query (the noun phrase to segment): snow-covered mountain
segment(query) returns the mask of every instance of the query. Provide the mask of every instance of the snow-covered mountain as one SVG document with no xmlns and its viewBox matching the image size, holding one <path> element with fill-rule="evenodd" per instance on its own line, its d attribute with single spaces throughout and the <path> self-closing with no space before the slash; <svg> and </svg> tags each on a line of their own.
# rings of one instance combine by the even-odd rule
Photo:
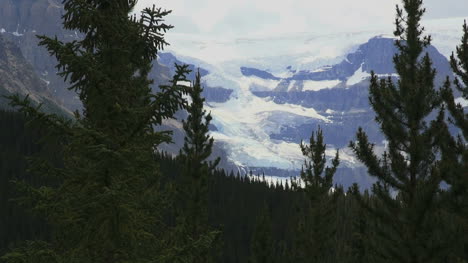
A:
<svg viewBox="0 0 468 263">
<path fill-rule="evenodd" d="M 151 75 L 156 85 L 167 82 L 174 70 L 174 63 L 189 63 L 192 69 L 200 68 L 205 89 L 206 107 L 213 117 L 211 132 L 216 141 L 215 153 L 226 157 L 222 166 L 247 171 L 252 170 L 272 176 L 295 176 L 304 161 L 299 148 L 300 140 L 308 140 L 310 133 L 320 125 L 323 129 L 328 146 L 327 155 L 334 155 L 335 149 L 340 149 L 342 164 L 338 181 L 347 185 L 357 180 L 364 186 L 371 181 L 365 176 L 365 169 L 354 157 L 346 145 L 353 139 L 358 126 L 363 127 L 378 149 L 383 151 L 385 142 L 374 121 L 374 115 L 368 104 L 368 79 L 371 69 L 381 76 L 397 77 L 392 62 L 392 56 L 396 52 L 392 38 L 385 34 L 392 32 L 390 27 L 377 31 L 346 32 L 325 34 L 303 33 L 253 38 L 224 38 L 167 33 L 167 41 L 172 44 L 164 53 L 160 53 Z M 36 34 L 56 35 L 66 41 L 79 38 L 79 34 L 63 30 L 59 25 L 63 6 L 56 0 L 26 0 L 19 2 L 12 1 L 0 1 L 0 9 L 4 11 L 0 17 L 0 35 L 19 46 L 24 57 L 33 67 L 37 75 L 41 77 L 53 96 L 72 111 L 81 105 L 74 94 L 66 89 L 66 84 L 55 73 L 55 60 L 49 57 L 44 48 L 37 48 Z M 451 72 L 446 59 L 459 43 L 463 18 L 424 21 L 424 25 L 433 38 L 433 45 L 427 49 L 438 72 L 438 82 Z M 175 145 L 166 146 L 169 151 L 177 152 L 177 147 L 184 142 L 180 122 L 171 121 L 165 125 L 175 131 Z M 468 106 L 466 101 L 458 99 L 460 103 Z"/>
<path fill-rule="evenodd" d="M 225 150 L 229 159 L 238 166 L 272 175 L 289 175 L 300 169 L 303 161 L 299 146 L 300 140 L 307 140 L 312 132 L 320 125 L 323 129 L 328 146 L 327 155 L 333 156 L 336 148 L 340 149 L 343 172 L 340 180 L 350 182 L 344 173 L 354 170 L 353 180 L 368 181 L 363 174 L 366 170 L 355 159 L 347 146 L 354 137 L 358 127 L 363 127 L 378 149 L 383 151 L 385 143 L 384 139 L 374 121 L 374 114 L 368 103 L 368 79 L 372 70 L 381 77 L 397 77 L 392 59 L 396 51 L 393 38 L 372 32 L 361 32 L 353 34 L 318 36 L 311 38 L 280 39 L 279 42 L 296 41 L 310 45 L 310 52 L 302 48 L 300 53 L 291 52 L 290 56 L 279 53 L 275 55 L 252 58 L 241 57 L 233 60 L 228 54 L 225 60 L 218 58 L 211 61 L 185 56 L 184 52 L 172 51 L 180 60 L 206 69 L 208 73 L 202 78 L 206 87 L 221 87 L 232 91 L 228 100 L 221 102 L 209 102 L 205 105 L 212 114 L 214 127 L 212 134 L 215 139 Z M 460 36 L 447 38 L 447 35 L 462 34 L 458 30 L 438 32 L 434 35 L 445 36 L 444 41 L 433 41 L 442 45 L 443 54 L 436 45 L 426 48 L 438 73 L 436 80 L 439 86 L 446 75 L 452 75 L 447 58 L 449 54 L 446 42 L 451 42 L 454 48 L 458 43 Z M 231 45 L 226 43 L 218 45 L 227 45 L 227 50 L 235 49 L 238 44 L 249 50 L 251 45 L 261 49 L 262 39 L 249 41 L 245 40 Z M 200 54 L 211 44 L 205 43 Z M 268 46 L 272 40 L 264 42 Z M 454 21 L 445 21 L 450 24 Z"/>
</svg>

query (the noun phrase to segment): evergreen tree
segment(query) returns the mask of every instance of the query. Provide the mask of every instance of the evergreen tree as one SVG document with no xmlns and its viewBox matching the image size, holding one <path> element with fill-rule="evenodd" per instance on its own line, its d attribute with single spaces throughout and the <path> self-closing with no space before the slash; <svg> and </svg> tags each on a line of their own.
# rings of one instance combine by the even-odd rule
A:
<svg viewBox="0 0 468 263">
<path fill-rule="evenodd" d="M 376 224 L 377 221 L 373 215 L 369 210 L 369 208 L 374 208 L 372 201 L 374 197 L 370 195 L 368 190 L 366 190 L 361 194 L 358 186 L 355 182 L 349 189 L 347 195 L 351 202 L 351 206 L 349 218 L 352 224 L 350 232 L 351 238 L 348 242 L 351 252 L 349 258 L 349 262 L 364 263 L 379 262 L 376 258 L 375 251 L 379 249 L 373 248 L 380 245 L 374 242 L 375 240 L 374 236 L 379 228 Z"/>
<path fill-rule="evenodd" d="M 59 74 L 70 81 L 72 90 L 76 91 L 83 104 L 83 114 L 75 113 L 76 120 L 72 122 L 53 115 L 48 115 L 31 106 L 28 99 L 22 100 L 17 96 L 13 97 L 12 104 L 31 117 L 35 123 L 49 127 L 51 131 L 47 139 L 53 138 L 57 143 L 62 145 L 63 167 L 58 167 L 45 162 L 34 162 L 31 169 L 35 174 L 55 178 L 59 183 L 52 186 L 35 187 L 26 183 L 17 183 L 24 196 L 20 201 L 32 206 L 33 210 L 44 215 L 53 230 L 51 243 L 33 242 L 4 256 L 6 262 L 30 262 L 39 253 L 47 253 L 46 262 L 147 262 L 159 259 L 170 260 L 171 248 L 166 246 L 165 231 L 161 211 L 166 198 L 162 193 L 154 150 L 160 143 L 169 142 L 171 138 L 169 132 L 156 132 L 155 127 L 186 104 L 182 96 L 183 88 L 176 83 L 184 79 L 188 67 L 180 67 L 170 86 L 160 86 L 160 92 L 152 95 L 148 75 L 158 51 L 165 45 L 164 33 L 172 27 L 163 23 L 163 18 L 171 12 L 152 7 L 144 9 L 140 19 L 130 15 L 136 4 L 137 0 L 119 0 L 111 2 L 107 0 L 64 0 L 64 29 L 83 33 L 83 40 L 64 43 L 55 38 L 40 36 L 40 45 L 45 46 L 58 61 Z"/>
<path fill-rule="evenodd" d="M 442 90 L 442 94 L 448 110 L 452 116 L 451 122 L 457 126 L 461 132 L 457 139 L 453 139 L 448 133 L 446 137 L 445 145 L 442 145 L 445 156 L 444 160 L 447 164 L 443 167 L 448 170 L 444 179 L 451 184 L 454 191 L 467 197 L 468 185 L 468 149 L 466 145 L 468 141 L 468 113 L 466 113 L 461 105 L 455 102 L 453 92 L 451 88 L 450 80 L 447 76 L 446 82 Z M 455 87 L 461 94 L 464 99 L 468 99 L 468 27 L 465 21 L 461 43 L 456 49 L 457 57 L 453 52 L 450 61 L 451 66 L 456 76 L 454 83 Z"/>
<path fill-rule="evenodd" d="M 206 185 L 207 176 L 214 170 L 219 163 L 220 158 L 217 158 L 213 161 L 206 160 L 211 156 L 214 139 L 209 136 L 209 126 L 212 119 L 211 114 L 206 114 L 203 104 L 204 104 L 205 100 L 202 96 L 203 89 L 201 85 L 201 77 L 200 72 L 197 72 L 195 81 L 192 88 L 188 90 L 192 102 L 187 108 L 188 116 L 186 121 L 183 121 L 183 127 L 186 134 L 184 141 L 184 145 L 181 151 L 181 155 L 186 163 L 185 164 L 184 174 L 187 174 Z"/>
<path fill-rule="evenodd" d="M 266 203 L 264 206 L 261 212 L 258 216 L 256 222 L 255 229 L 251 241 L 249 263 L 271 263 L 278 262 L 275 244 L 273 237 L 272 229 L 271 214 Z"/>
<path fill-rule="evenodd" d="M 183 234 L 190 238 L 188 240 L 205 240 L 206 238 L 213 239 L 218 232 L 209 230 L 208 213 L 207 209 L 208 201 L 208 185 L 214 170 L 221 159 L 217 158 L 213 161 L 206 160 L 212 155 L 213 138 L 209 136 L 209 125 L 212 118 L 204 109 L 204 99 L 201 94 L 203 90 L 201 83 L 201 74 L 197 72 L 193 87 L 187 91 L 192 101 L 187 107 L 188 116 L 187 120 L 183 121 L 183 127 L 186 134 L 183 147 L 180 153 L 180 159 L 183 164 L 182 177 L 182 185 L 178 191 L 180 203 L 179 222 L 183 227 Z M 208 248 L 199 247 L 199 251 L 194 257 L 192 262 L 206 262 L 213 260 Z"/>
<path fill-rule="evenodd" d="M 379 246 L 378 252 L 382 261 L 401 262 L 438 262 L 447 252 L 438 239 L 436 214 L 439 186 L 441 180 L 437 159 L 437 143 L 445 129 L 443 110 L 436 119 L 427 124 L 427 119 L 440 105 L 440 99 L 434 87 L 435 70 L 427 52 L 423 56 L 423 51 L 431 42 L 430 36 L 422 36 L 423 32 L 420 22 L 425 11 L 422 0 L 403 0 L 403 9 L 397 6 L 396 27 L 394 34 L 398 38 L 395 43 L 399 51 L 394 57 L 394 64 L 399 78 L 396 86 L 391 78 L 380 80 L 372 71 L 370 83 L 370 102 L 376 114 L 376 120 L 388 142 L 387 150 L 380 159 L 374 151 L 374 145 L 370 143 L 364 131 L 360 128 L 357 134 L 357 142 L 351 142 L 350 146 L 358 158 L 367 166 L 369 174 L 379 180 L 372 189 L 376 199 L 376 203 L 372 210 L 374 216 L 378 218 L 379 232 L 378 238 L 373 242 Z"/>
<path fill-rule="evenodd" d="M 339 164 L 339 154 L 337 150 L 335 157 L 331 162 L 331 167 L 326 166 L 326 156 L 325 154 L 326 146 L 320 126 L 315 134 L 313 131 L 308 145 L 301 143 L 300 147 L 303 154 L 306 158 L 300 177 L 304 187 L 302 188 L 295 183 L 295 188 L 305 193 L 307 201 L 306 206 L 302 208 L 300 212 L 302 217 L 298 223 L 296 245 L 294 249 L 295 256 L 295 260 L 299 262 L 331 262 L 333 255 L 332 247 L 336 228 L 336 215 L 334 210 L 336 206 L 334 195 L 330 194 L 333 184 L 333 177 Z"/>
<path fill-rule="evenodd" d="M 449 77 L 448 76 L 442 91 L 442 96 L 452 117 L 451 122 L 457 126 L 461 132 L 457 138 L 453 138 L 447 131 L 441 144 L 442 152 L 442 174 L 445 181 L 450 184 L 450 188 L 445 194 L 446 206 L 450 211 L 451 214 L 456 216 L 461 227 L 460 238 L 456 243 L 460 246 L 458 257 L 463 258 L 468 262 L 468 253 L 466 249 L 468 246 L 468 238 L 466 238 L 468 231 L 468 223 L 466 219 L 468 216 L 468 149 L 467 145 L 468 139 L 468 115 L 460 104 L 456 103 L 454 97 Z M 468 99 L 468 27 L 465 20 L 463 27 L 463 34 L 460 45 L 456 49 L 456 56 L 452 53 L 450 60 L 451 67 L 457 76 L 453 83 L 464 99 Z"/>
<path fill-rule="evenodd" d="M 300 145 L 302 153 L 306 158 L 303 169 L 300 176 L 304 184 L 304 188 L 311 199 L 319 198 L 325 194 L 328 194 L 333 185 L 333 178 L 339 164 L 339 154 L 337 150 L 335 157 L 331 162 L 332 166 L 330 167 L 326 167 L 326 157 L 325 153 L 326 149 L 326 145 L 324 142 L 323 131 L 319 126 L 316 135 L 313 131 L 308 145 L 302 143 Z"/>
</svg>

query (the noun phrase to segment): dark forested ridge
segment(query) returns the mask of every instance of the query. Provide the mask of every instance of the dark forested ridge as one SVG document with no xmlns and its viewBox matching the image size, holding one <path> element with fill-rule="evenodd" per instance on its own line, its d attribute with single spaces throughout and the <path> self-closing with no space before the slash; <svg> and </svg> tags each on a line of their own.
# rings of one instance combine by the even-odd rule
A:
<svg viewBox="0 0 468 263">
<path fill-rule="evenodd" d="M 262 181 L 262 175 L 251 177 L 247 175 L 229 174 L 222 170 L 216 170 L 207 182 L 208 196 L 207 210 L 209 217 L 209 225 L 214 229 L 220 229 L 218 262 L 246 262 L 252 257 L 251 249 L 253 242 L 262 242 L 258 239 L 267 238 L 272 240 L 274 258 L 281 258 L 280 262 L 287 262 L 296 244 L 296 224 L 299 220 L 302 207 L 308 202 L 306 196 L 301 192 L 295 191 L 290 184 L 276 184 L 270 185 Z M 1 130 L 0 145 L 2 151 L 0 212 L 2 221 L 0 225 L 1 241 L 1 251 L 5 252 L 8 246 L 12 247 L 17 242 L 25 240 L 48 238 L 47 226 L 43 221 L 27 212 L 11 199 L 19 195 L 10 181 L 14 179 L 25 179 L 30 182 L 34 182 L 33 176 L 26 172 L 28 165 L 25 157 L 39 154 L 53 156 L 54 151 L 48 151 L 37 144 L 40 132 L 25 127 L 25 119 L 20 113 L 8 111 L 0 111 L 0 119 L 1 127 L 10 127 Z M 333 238 L 338 249 L 350 248 L 341 252 L 340 257 L 349 257 L 352 247 L 356 245 L 356 238 L 353 234 L 354 225 L 361 221 L 365 221 L 359 208 L 353 196 L 345 196 L 343 192 L 339 192 L 336 202 L 337 210 L 336 220 L 333 224 L 340 227 Z M 163 154 L 157 154 L 157 160 L 161 172 L 168 181 L 179 181 L 182 170 L 179 159 Z M 254 235 L 258 227 L 263 226 L 262 218 L 264 210 L 267 210 L 271 228 L 267 236 Z"/>
<path fill-rule="evenodd" d="M 13 199 L 19 196 L 13 184 L 12 180 L 25 180 L 32 183 L 41 184 L 40 179 L 34 177 L 27 173 L 27 157 L 40 154 L 49 156 L 53 156 L 54 152 L 43 148 L 37 143 L 41 135 L 40 131 L 25 128 L 26 120 L 23 115 L 17 112 L 0 110 L 0 150 L 0 208 L 1 206 L 0 219 L 0 243 L 2 254 L 4 253 L 6 248 L 16 242 L 43 237 L 47 237 L 47 228 L 45 222 L 34 216 L 13 201 Z"/>
<path fill-rule="evenodd" d="M 207 182 L 208 196 L 207 208 L 209 224 L 211 228 L 220 230 L 216 254 L 218 262 L 298 262 L 293 260 L 303 248 L 303 243 L 310 237 L 303 230 L 298 231 L 298 223 L 302 221 L 305 212 L 304 207 L 311 207 L 306 193 L 294 189 L 290 183 L 269 184 L 264 182 L 261 175 L 256 176 L 242 175 L 232 173 L 228 174 L 222 170 L 215 170 Z M 2 237 L 0 251 L 4 252 L 25 240 L 38 239 L 49 239 L 48 225 L 41 219 L 28 212 L 11 199 L 19 195 L 10 180 L 23 178 L 30 182 L 37 180 L 25 171 L 28 167 L 26 157 L 39 154 L 53 156 L 54 151 L 46 150 L 37 144 L 40 132 L 25 127 L 25 119 L 20 113 L 8 111 L 0 111 L 0 119 L 1 127 L 12 127 L 8 129 L 1 129 L 0 144 L 2 150 L 0 210 L 1 217 L 0 232 Z M 333 251 L 331 258 L 320 262 L 375 262 L 378 256 L 373 249 L 377 244 L 372 242 L 374 234 L 380 230 L 373 215 L 361 206 L 360 202 L 370 205 L 378 203 L 369 192 L 359 193 L 357 185 L 345 191 L 338 187 L 336 194 L 325 198 L 334 208 L 328 216 L 331 220 L 325 222 L 335 230 L 330 235 L 329 251 Z M 176 182 L 180 180 L 181 170 L 180 159 L 161 153 L 156 158 L 165 181 Z M 447 217 L 446 234 L 458 232 L 449 246 L 456 253 L 463 252 L 465 247 L 455 239 L 463 237 L 457 224 L 453 224 L 453 219 Z M 255 250 L 266 250 L 274 261 L 253 260 L 256 254 Z M 266 243 L 262 239 L 271 240 Z M 356 194 L 361 196 L 356 200 Z"/>
<path fill-rule="evenodd" d="M 68 262 L 118 263 L 139 262 L 238 262 L 261 263 L 303 262 L 468 263 L 468 116 L 463 107 L 454 101 L 454 90 L 468 100 L 468 25 L 463 26 L 461 42 L 449 61 L 456 79 L 447 78 L 441 90 L 435 84 L 436 74 L 430 54 L 423 51 L 431 44 L 431 37 L 425 35 L 420 23 L 425 11 L 422 0 L 403 0 L 397 10 L 395 35 L 397 52 L 392 59 L 399 78 L 380 78 L 372 71 L 369 92 L 369 102 L 376 115 L 376 121 L 388 143 L 383 154 L 377 152 L 373 143 L 361 128 L 349 146 L 376 181 L 368 191 L 355 183 L 347 189 L 333 183 L 340 161 L 340 151 L 330 161 L 325 155 L 327 135 L 320 127 L 314 128 L 308 142 L 300 145 L 304 160 L 301 173 L 289 181 L 268 183 L 262 174 L 237 174 L 217 168 L 220 159 L 213 155 L 213 139 L 209 133 L 211 114 L 204 109 L 202 71 L 192 72 L 188 65 L 174 65 L 175 75 L 157 90 L 152 89 L 152 67 L 159 51 L 166 45 L 164 34 L 173 27 L 162 22 L 171 12 L 154 7 L 142 10 L 140 19 L 129 15 L 137 1 L 117 1 L 112 5 L 103 0 L 78 1 L 64 0 L 64 28 L 84 33 L 84 39 L 66 43 L 50 36 L 39 36 L 40 42 L 58 62 L 59 75 L 70 79 L 71 88 L 83 104 L 83 111 L 71 119 L 54 114 L 54 107 L 42 109 L 22 93 L 4 98 L 10 102 L 8 109 L 0 109 L 0 262 L 10 263 L 27 262 L 51 263 Z M 176 156 L 160 152 L 160 144 L 171 143 L 173 134 L 158 128 L 182 109 L 188 116 L 183 122 L 184 146 Z M 14 84 L 19 72 L 14 71 L 5 76 Z M 244 74 L 261 75 L 265 73 L 244 68 Z M 14 88 L 1 88 L 2 95 L 12 95 Z M 196 80 L 187 85 L 190 73 Z M 458 128 L 459 136 L 453 136 L 453 127 Z M 29 75 L 36 82 L 37 76 Z"/>
</svg>

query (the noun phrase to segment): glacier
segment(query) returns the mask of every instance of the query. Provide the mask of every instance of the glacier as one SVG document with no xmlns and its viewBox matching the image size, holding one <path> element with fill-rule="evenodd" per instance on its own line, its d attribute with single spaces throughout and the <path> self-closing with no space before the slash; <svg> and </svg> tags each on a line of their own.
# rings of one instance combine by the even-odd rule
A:
<svg viewBox="0 0 468 263">
<path fill-rule="evenodd" d="M 298 142 L 276 139 L 271 136 L 285 127 L 293 128 L 312 123 L 316 126 L 329 125 L 340 121 L 339 114 L 359 114 L 364 109 L 353 109 L 348 112 L 339 112 L 335 109 L 321 110 L 292 103 L 279 103 L 269 96 L 263 97 L 256 96 L 253 92 L 266 92 L 275 90 L 281 80 L 274 79 L 263 79 L 256 76 L 246 76 L 241 73 L 241 67 L 250 67 L 260 69 L 282 79 L 292 77 L 294 73 L 304 70 L 312 72 L 321 72 L 347 59 L 346 55 L 355 51 L 359 46 L 375 36 L 389 38 L 389 29 L 383 29 L 379 31 L 366 31 L 324 34 L 304 33 L 258 38 L 235 38 L 223 40 L 192 35 L 182 34 L 168 35 L 169 42 L 174 44 L 167 50 L 183 61 L 208 70 L 208 74 L 202 78 L 203 85 L 211 87 L 221 87 L 233 90 L 229 99 L 224 103 L 206 102 L 206 108 L 213 118 L 212 123 L 216 128 L 211 134 L 215 140 L 223 146 L 229 160 L 239 167 L 273 167 L 286 170 L 299 170 L 304 161 Z M 463 18 L 424 20 L 424 25 L 433 38 L 433 44 L 445 57 L 449 57 L 460 41 Z M 338 79 L 318 81 L 305 79 L 301 91 L 319 91 L 325 89 L 334 89 L 362 84 L 370 75 L 361 65 L 352 76 L 343 81 Z M 340 150 L 340 157 L 345 167 L 362 167 L 347 147 L 343 145 Z M 335 155 L 335 146 L 330 143 L 325 154 L 330 157 Z M 297 88 L 294 80 L 287 85 L 287 91 L 291 92 Z M 379 74 L 379 76 L 397 76 L 394 74 Z M 466 101 L 459 98 L 458 102 L 466 105 Z M 379 144 L 377 148 L 383 150 L 384 146 Z M 309 138 L 303 138 L 306 142 Z"/>
</svg>

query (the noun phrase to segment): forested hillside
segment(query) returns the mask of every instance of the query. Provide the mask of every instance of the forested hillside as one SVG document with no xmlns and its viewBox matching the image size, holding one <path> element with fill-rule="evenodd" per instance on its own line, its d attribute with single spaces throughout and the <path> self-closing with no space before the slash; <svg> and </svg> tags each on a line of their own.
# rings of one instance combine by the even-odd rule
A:
<svg viewBox="0 0 468 263">
<path fill-rule="evenodd" d="M 204 71 L 188 65 L 176 64 L 171 70 L 174 74 L 153 89 L 154 66 L 160 52 L 167 43 L 164 35 L 173 28 L 163 21 L 171 12 L 154 6 L 143 10 L 139 16 L 131 15 L 138 1 L 64 0 L 63 28 L 83 34 L 83 39 L 64 42 L 52 36 L 38 36 L 39 43 L 57 60 L 58 75 L 67 79 L 84 109 L 72 117 L 56 112 L 59 106 L 43 108 L 24 94 L 43 86 L 19 53 L 10 48 L 0 58 L 4 78 L 0 88 L 10 105 L 0 110 L 0 262 L 10 263 L 43 262 L 91 262 L 95 263 L 164 262 L 247 262 L 251 263 L 314 262 L 392 262 L 412 263 L 445 262 L 468 263 L 468 116 L 465 108 L 454 98 L 457 93 L 468 101 L 468 25 L 464 24 L 461 33 L 461 42 L 450 59 L 450 68 L 456 75 L 446 77 L 442 88 L 436 83 L 440 80 L 428 49 L 432 40 L 420 24 L 425 12 L 423 0 L 402 0 L 396 11 L 395 30 L 394 76 L 382 76 L 370 69 L 369 103 L 375 114 L 375 121 L 387 144 L 380 150 L 363 128 L 359 128 L 348 147 L 375 181 L 370 190 L 357 183 L 346 189 L 333 182 L 346 155 L 341 149 L 331 150 L 327 145 L 327 132 L 319 126 L 313 128 L 307 141 L 301 141 L 299 148 L 303 158 L 302 169 L 295 177 L 276 181 L 259 174 L 222 170 L 219 166 L 221 160 L 213 149 L 214 139 L 210 130 L 213 115 L 206 108 L 202 78 Z M 165 153 L 161 145 L 173 144 L 174 134 L 162 128 L 164 123 L 175 120 L 180 109 L 188 113 L 179 126 L 183 133 L 183 145 L 176 155 Z M 260 74 L 268 79 L 275 76 L 244 68 L 243 74 Z M 0 36 L 0 45 L 11 45 Z M 27 76 L 21 80 L 21 67 Z"/>
</svg>

